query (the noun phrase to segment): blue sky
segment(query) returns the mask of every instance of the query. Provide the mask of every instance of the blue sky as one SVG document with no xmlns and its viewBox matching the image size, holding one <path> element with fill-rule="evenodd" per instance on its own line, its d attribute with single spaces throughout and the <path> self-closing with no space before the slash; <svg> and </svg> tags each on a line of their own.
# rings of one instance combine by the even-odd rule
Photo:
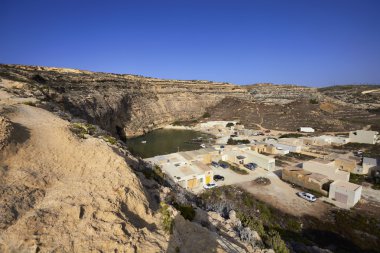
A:
<svg viewBox="0 0 380 253">
<path fill-rule="evenodd" d="M 248 84 L 260 82 L 287 83 L 314 86 L 354 83 L 380 83 L 380 1 L 374 0 L 294 0 L 228 1 L 220 0 L 132 1 L 16 0 L 2 0 L 0 4 L 1 33 L 0 38 L 0 63 L 7 63 L 75 68 L 96 71 L 137 74 L 154 77 L 180 79 L 197 79 L 232 82 L 238 84 Z"/>
</svg>

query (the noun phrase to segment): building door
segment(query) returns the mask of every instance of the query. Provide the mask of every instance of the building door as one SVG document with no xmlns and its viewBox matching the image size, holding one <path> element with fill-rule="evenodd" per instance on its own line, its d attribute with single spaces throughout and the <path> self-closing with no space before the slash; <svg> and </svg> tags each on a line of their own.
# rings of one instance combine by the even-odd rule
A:
<svg viewBox="0 0 380 253">
<path fill-rule="evenodd" d="M 191 179 L 190 178 L 187 182 L 187 187 L 191 189 L 197 186 L 197 179 L 195 178 Z"/>
<path fill-rule="evenodd" d="M 337 192 L 335 192 L 335 197 L 336 201 L 343 203 L 347 204 L 345 203 L 347 203 L 348 196 L 344 194 Z"/>
</svg>

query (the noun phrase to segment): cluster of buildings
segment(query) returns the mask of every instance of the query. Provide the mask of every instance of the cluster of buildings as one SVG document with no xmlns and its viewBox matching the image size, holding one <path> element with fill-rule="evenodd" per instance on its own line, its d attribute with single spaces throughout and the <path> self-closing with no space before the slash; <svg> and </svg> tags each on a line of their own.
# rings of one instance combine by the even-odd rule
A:
<svg viewBox="0 0 380 253">
<path fill-rule="evenodd" d="M 174 153 L 166 155 L 157 156 L 145 159 L 146 162 L 159 166 L 169 179 L 186 189 L 195 189 L 200 187 L 213 181 L 213 172 L 211 167 L 211 163 L 214 162 L 224 161 L 236 166 L 241 167 L 249 163 L 253 163 L 262 168 L 269 171 L 275 171 L 275 159 L 271 157 L 263 155 L 251 149 L 250 145 L 242 145 L 232 146 L 233 145 L 224 146 L 216 145 L 212 148 L 206 148 L 197 150 Z"/>
<path fill-rule="evenodd" d="M 147 162 L 160 166 L 162 170 L 171 180 L 184 188 L 192 190 L 209 183 L 213 182 L 213 172 L 211 162 L 225 161 L 236 166 L 242 167 L 247 164 L 252 163 L 268 171 L 276 170 L 274 155 L 285 155 L 289 153 L 303 153 L 311 147 L 330 145 L 343 145 L 350 142 L 373 144 L 379 142 L 378 132 L 359 130 L 350 132 L 348 136 L 332 136 L 328 135 L 316 136 L 306 136 L 298 138 L 279 138 L 267 137 L 260 140 L 252 139 L 250 144 L 244 145 L 224 145 L 231 136 L 238 138 L 246 138 L 255 134 L 253 130 L 244 129 L 244 126 L 232 121 L 213 121 L 199 124 L 199 128 L 215 135 L 219 140 L 219 144 L 212 147 L 193 151 L 180 152 L 167 155 L 158 156 L 146 159 Z M 349 182 L 350 174 L 368 175 L 374 169 L 378 169 L 380 165 L 376 159 L 365 157 L 357 157 L 346 154 L 342 155 L 337 154 L 326 159 L 317 158 L 296 165 L 282 168 L 282 176 L 283 180 L 321 194 L 349 208 L 355 205 L 360 199 L 362 186 L 354 184 Z M 311 133 L 315 130 L 311 128 L 301 128 L 300 131 Z"/>
</svg>

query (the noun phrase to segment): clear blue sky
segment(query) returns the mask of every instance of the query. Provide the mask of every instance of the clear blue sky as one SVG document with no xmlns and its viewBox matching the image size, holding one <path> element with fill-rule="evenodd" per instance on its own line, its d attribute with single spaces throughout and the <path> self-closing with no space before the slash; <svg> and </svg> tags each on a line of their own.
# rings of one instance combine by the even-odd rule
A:
<svg viewBox="0 0 380 253">
<path fill-rule="evenodd" d="M 66 67 L 105 72 L 138 74 L 160 78 L 197 79 L 232 82 L 238 84 L 247 84 L 260 82 L 289 83 L 313 86 L 350 83 L 380 83 L 380 0 L 278 0 L 245 1 L 203 0 L 106 1 L 54 0 L 2 0 L 0 4 L 0 63 L 7 63 Z"/>
</svg>

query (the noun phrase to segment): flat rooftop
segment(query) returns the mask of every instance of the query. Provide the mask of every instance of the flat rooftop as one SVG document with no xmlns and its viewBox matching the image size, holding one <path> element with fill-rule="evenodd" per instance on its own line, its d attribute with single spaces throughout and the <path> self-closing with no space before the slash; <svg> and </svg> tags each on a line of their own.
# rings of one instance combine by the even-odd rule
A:
<svg viewBox="0 0 380 253">
<path fill-rule="evenodd" d="M 333 185 L 337 187 L 344 188 L 349 190 L 354 191 L 361 187 L 360 185 L 355 184 L 348 182 L 346 182 L 341 180 L 337 180 L 335 181 L 330 185 Z"/>
<path fill-rule="evenodd" d="M 186 164 L 182 164 L 178 166 L 177 166 L 173 164 L 167 164 L 163 166 L 162 165 L 162 170 L 176 181 L 178 181 L 185 177 L 192 176 L 200 175 L 204 174 L 205 171 L 200 168 L 194 164 L 190 163 Z"/>
</svg>

